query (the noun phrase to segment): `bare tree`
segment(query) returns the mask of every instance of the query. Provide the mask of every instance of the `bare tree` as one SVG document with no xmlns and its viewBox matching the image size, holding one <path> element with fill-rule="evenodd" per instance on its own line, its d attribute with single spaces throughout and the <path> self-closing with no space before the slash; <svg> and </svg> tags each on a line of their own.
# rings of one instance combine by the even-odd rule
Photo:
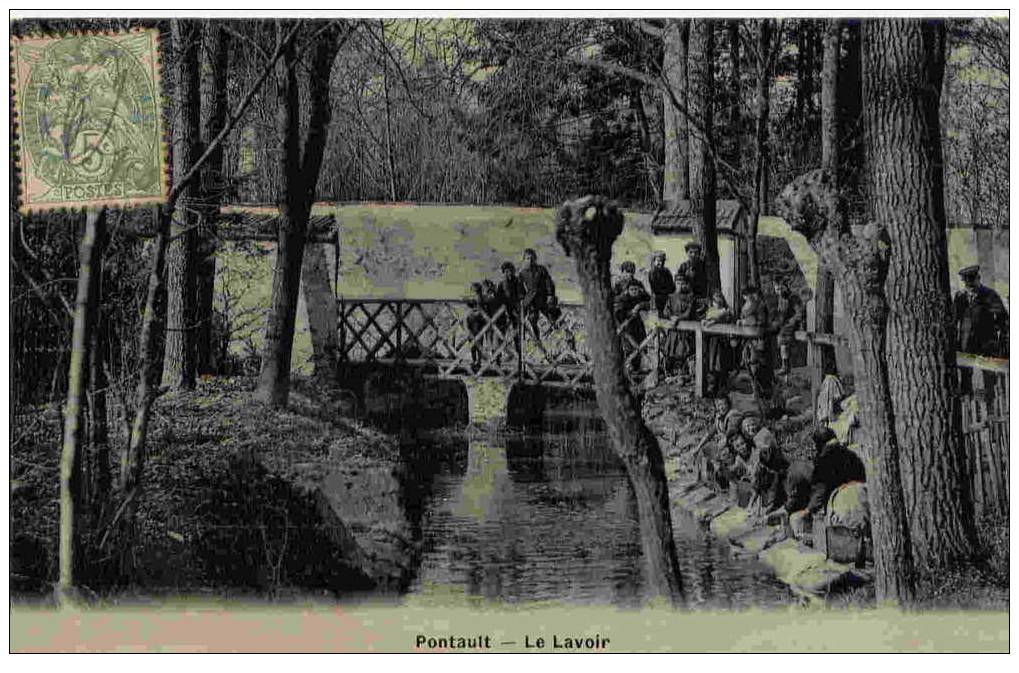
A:
<svg viewBox="0 0 1019 673">
<path fill-rule="evenodd" d="M 199 373 L 211 373 L 213 308 L 216 267 L 216 241 L 212 231 L 214 221 L 218 217 L 226 186 L 224 176 L 224 152 L 222 142 L 209 157 L 203 169 L 200 184 L 200 214 L 197 250 L 196 313 L 196 365 Z M 201 43 L 201 75 L 200 90 L 202 150 L 210 145 L 226 123 L 228 111 L 228 79 L 230 39 L 221 21 L 206 19 L 203 24 Z"/>
<path fill-rule="evenodd" d="M 67 397 L 64 407 L 64 423 L 60 465 L 59 579 L 57 589 L 58 600 L 70 604 L 77 602 L 80 577 L 83 569 L 82 546 L 84 513 L 82 508 L 83 416 L 89 368 L 89 348 L 95 323 L 101 262 L 105 240 L 106 209 L 87 211 L 85 230 L 79 246 L 79 270 L 77 292 L 74 308 Z"/>
<path fill-rule="evenodd" d="M 255 398 L 273 406 L 285 407 L 288 401 L 292 350 L 300 279 L 308 223 L 314 198 L 331 119 L 330 80 L 334 61 L 340 45 L 337 26 L 331 24 L 328 28 L 314 36 L 308 86 L 310 95 L 306 139 L 301 143 L 301 103 L 298 78 L 300 58 L 293 43 L 286 48 L 277 68 L 277 78 L 279 94 L 277 116 L 280 136 L 279 147 L 280 172 L 278 238 L 271 301 L 262 354 L 262 363 Z M 281 37 L 287 24 L 281 21 L 278 28 Z"/>
<path fill-rule="evenodd" d="M 193 389 L 196 381 L 197 357 L 196 323 L 198 318 L 197 297 L 198 197 L 201 188 L 193 181 L 180 188 L 170 226 L 170 240 L 166 254 L 167 276 L 167 318 L 163 376 L 164 381 L 170 388 Z M 175 19 L 171 22 L 174 51 L 174 71 L 175 102 L 172 129 L 173 142 L 171 160 L 175 179 L 179 180 L 192 166 L 200 153 L 200 143 L 199 56 L 201 41 L 201 23 L 196 20 Z"/>
<path fill-rule="evenodd" d="M 766 197 L 768 167 L 770 159 L 769 134 L 771 86 L 774 75 L 774 63 L 780 47 L 780 39 L 773 39 L 774 27 L 772 19 L 759 19 L 757 29 L 756 51 L 757 81 L 755 107 L 755 158 L 753 174 L 753 196 L 750 201 L 749 214 L 749 239 L 747 246 L 749 274 L 751 284 L 759 286 L 760 280 L 756 245 L 759 221 Z"/>
<path fill-rule="evenodd" d="M 148 429 L 152 406 L 160 393 L 159 379 L 162 368 L 161 350 L 165 334 L 166 314 L 163 285 L 166 262 L 166 252 L 171 237 L 170 232 L 171 217 L 181 193 L 200 173 L 202 166 L 215 152 L 244 116 L 256 94 L 261 88 L 285 50 L 293 41 L 298 31 L 295 27 L 279 41 L 260 74 L 251 85 L 219 133 L 190 166 L 178 165 L 166 203 L 153 209 L 157 233 L 151 253 L 143 314 L 139 339 L 138 380 L 135 390 L 128 443 L 121 455 L 120 476 L 118 487 L 120 503 L 100 545 L 104 546 L 111 533 L 119 530 L 122 540 L 125 563 L 129 562 L 128 548 L 133 535 L 134 517 L 142 491 L 142 475 Z"/>
<path fill-rule="evenodd" d="M 823 49 L 821 111 L 822 168 L 830 175 L 835 176 L 837 183 L 845 188 L 845 180 L 839 158 L 840 125 L 839 86 L 851 87 L 853 83 L 839 79 L 842 22 L 838 20 L 828 20 L 823 39 Z M 826 262 L 819 259 L 815 284 L 814 329 L 820 333 L 834 333 L 834 304 L 835 278 Z M 818 377 L 836 373 L 836 360 L 834 350 L 824 346 L 820 351 L 821 357 L 817 372 L 811 375 Z M 845 209 L 850 199 L 842 198 L 829 207 Z M 843 211 L 841 217 L 848 217 Z"/>
<path fill-rule="evenodd" d="M 717 197 L 715 155 L 713 138 L 714 78 L 713 74 L 715 53 L 714 36 L 714 21 L 709 19 L 693 19 L 690 28 L 689 72 L 690 86 L 688 96 L 690 116 L 695 122 L 695 131 L 690 134 L 690 176 L 692 209 L 696 216 L 695 237 L 702 246 L 709 286 L 713 288 L 720 288 L 720 278 L 717 236 Z"/>
<path fill-rule="evenodd" d="M 587 321 L 598 405 L 606 422 L 612 442 L 625 466 L 636 496 L 648 587 L 652 595 L 678 605 L 682 600 L 681 581 L 673 536 L 667 484 L 662 453 L 655 437 L 643 422 L 639 405 L 630 390 L 624 368 L 622 352 L 612 311 L 612 294 L 610 271 L 612 245 L 623 229 L 623 215 L 614 205 L 600 197 L 588 197 L 566 203 L 558 210 L 556 221 L 556 237 L 567 255 L 574 258 L 588 313 Z"/>
<path fill-rule="evenodd" d="M 665 149 L 662 201 L 666 203 L 688 199 L 690 195 L 689 150 L 689 134 L 685 110 L 678 110 L 667 95 L 663 96 Z M 664 49 L 663 55 L 662 78 L 679 102 L 686 106 L 687 100 L 687 68 L 689 33 L 689 20 L 669 19 L 666 23 L 662 39 Z"/>
</svg>

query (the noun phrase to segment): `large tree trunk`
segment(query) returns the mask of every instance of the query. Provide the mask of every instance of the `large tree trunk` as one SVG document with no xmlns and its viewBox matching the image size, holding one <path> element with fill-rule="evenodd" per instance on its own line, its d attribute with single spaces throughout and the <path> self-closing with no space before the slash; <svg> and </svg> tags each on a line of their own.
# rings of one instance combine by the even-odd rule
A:
<svg viewBox="0 0 1019 673">
<path fill-rule="evenodd" d="M 880 602 L 891 602 L 907 605 L 915 598 L 914 567 L 901 479 L 899 451 L 894 431 L 895 422 L 890 396 L 884 337 L 888 309 L 877 287 L 869 293 L 856 272 L 843 270 L 846 306 L 853 326 L 850 332 L 858 400 L 860 409 L 863 451 L 867 475 L 868 498 L 871 504 L 871 524 L 875 563 L 876 598 Z"/>
<path fill-rule="evenodd" d="M 691 200 L 696 224 L 695 237 L 702 246 L 710 289 L 720 288 L 719 258 L 717 241 L 716 202 L 716 175 L 713 151 L 714 61 L 714 21 L 707 19 L 691 19 L 689 66 L 689 104 L 691 116 L 699 130 L 690 129 L 690 166 Z"/>
<path fill-rule="evenodd" d="M 868 227 L 858 238 L 852 235 L 843 211 L 835 205 L 840 197 L 836 177 L 817 169 L 796 179 L 784 189 L 777 204 L 780 213 L 795 231 L 803 234 L 817 253 L 842 279 L 856 378 L 856 392 L 859 400 L 862 436 L 861 447 L 866 464 L 874 546 L 877 598 L 882 602 L 911 603 L 915 594 L 915 577 L 900 472 L 899 446 L 895 434 L 896 416 L 892 406 L 885 346 L 885 329 L 888 311 L 884 288 L 889 255 L 885 232 L 877 226 Z"/>
<path fill-rule="evenodd" d="M 336 365 L 338 361 L 338 314 L 334 292 L 331 282 L 327 257 L 325 253 L 326 248 L 325 244 L 312 244 L 306 248 L 302 277 L 302 286 L 307 309 L 309 330 L 312 342 L 314 369 L 315 376 L 330 379 L 336 374 Z"/>
<path fill-rule="evenodd" d="M 796 71 L 797 75 L 794 108 L 796 122 L 799 126 L 798 142 L 795 155 L 797 163 L 805 167 L 813 163 L 812 155 L 815 150 L 812 144 L 811 122 L 815 111 L 814 96 L 816 88 L 816 52 L 815 48 L 817 27 L 817 19 L 800 19 L 798 23 L 797 41 Z"/>
<path fill-rule="evenodd" d="M 749 237 L 747 248 L 750 283 L 755 286 L 760 285 L 760 277 L 757 254 L 757 237 L 759 220 L 763 203 L 765 199 L 766 177 L 768 171 L 769 155 L 768 129 L 770 113 L 770 91 L 772 75 L 772 39 L 773 25 L 771 19 L 760 19 L 758 23 L 758 73 L 756 97 L 755 147 L 754 186 L 754 196 L 750 205 L 749 220 Z"/>
<path fill-rule="evenodd" d="M 904 492 L 916 558 L 921 569 L 942 567 L 972 558 L 976 548 L 973 507 L 967 485 L 957 409 L 954 340 L 950 294 L 939 113 L 939 105 L 945 54 L 945 28 L 941 21 L 903 20 L 868 21 L 864 26 L 864 91 L 868 173 L 876 220 L 887 226 L 893 250 L 886 286 L 890 312 L 888 330 L 890 385 L 902 462 Z"/>
<path fill-rule="evenodd" d="M 669 96 L 663 97 L 664 115 L 664 169 L 662 203 L 670 203 L 688 199 L 690 195 L 689 150 L 689 139 L 687 119 L 684 111 L 677 110 Z M 669 19 L 666 23 L 663 39 L 663 78 L 681 105 L 687 105 L 687 68 L 689 29 L 689 20 Z"/>
<path fill-rule="evenodd" d="M 197 277 L 197 315 L 196 356 L 198 373 L 212 374 L 213 353 L 212 335 L 215 275 L 216 269 L 216 245 L 212 230 L 220 209 L 224 188 L 224 153 L 221 144 L 207 159 L 201 171 L 201 198 Z M 229 66 L 228 36 L 218 20 L 204 20 L 202 39 L 200 97 L 202 150 L 208 147 L 226 124 L 228 101 L 227 70 Z"/>
<path fill-rule="evenodd" d="M 167 253 L 167 335 L 163 377 L 166 384 L 172 388 L 194 389 L 197 365 L 196 351 L 198 216 L 195 202 L 200 190 L 194 186 L 188 186 L 180 191 L 171 225 L 171 239 Z M 172 169 L 175 183 L 181 180 L 198 158 L 200 139 L 199 65 L 200 23 L 194 20 L 172 20 L 173 43 L 176 47 L 175 74 Z"/>
<path fill-rule="evenodd" d="M 305 243 L 305 230 L 307 215 L 291 213 L 289 208 L 285 206 L 279 220 L 279 232 L 275 260 L 270 308 L 264 338 L 261 368 L 255 398 L 276 407 L 285 407 L 288 401 L 293 342 L 299 290 Z"/>
<path fill-rule="evenodd" d="M 600 197 L 586 197 L 563 205 L 557 215 L 557 237 L 567 255 L 574 257 L 587 308 L 588 337 L 591 348 L 598 405 L 607 424 L 610 438 L 625 466 L 637 500 L 648 589 L 652 597 L 664 598 L 674 604 L 682 602 L 681 582 L 672 529 L 667 482 L 662 453 L 655 437 L 643 422 L 639 405 L 632 394 L 624 371 L 623 356 L 612 311 L 612 291 L 610 281 L 610 264 L 612 243 L 622 231 L 623 217 L 620 211 Z"/>
<path fill-rule="evenodd" d="M 329 82 L 338 46 L 335 32 L 330 30 L 318 37 L 309 78 L 310 104 L 308 131 L 303 150 L 300 143 L 300 103 L 297 76 L 299 65 L 292 42 L 286 50 L 277 70 L 280 94 L 278 121 L 281 135 L 280 148 L 281 173 L 280 218 L 271 303 L 263 345 L 261 370 L 254 398 L 276 407 L 285 407 L 288 401 L 291 358 L 300 279 L 308 221 L 313 203 L 331 118 L 329 95 Z"/>
<path fill-rule="evenodd" d="M 57 597 L 62 602 L 73 604 L 78 600 L 78 588 L 84 568 L 82 555 L 83 525 L 86 517 L 82 509 L 82 468 L 83 460 L 82 423 L 89 369 L 89 349 L 95 322 L 99 275 L 96 265 L 101 262 L 105 237 L 106 209 L 87 211 L 86 226 L 79 247 L 79 274 L 73 321 L 67 397 L 64 407 L 64 423 L 60 465 L 59 575 Z"/>
</svg>

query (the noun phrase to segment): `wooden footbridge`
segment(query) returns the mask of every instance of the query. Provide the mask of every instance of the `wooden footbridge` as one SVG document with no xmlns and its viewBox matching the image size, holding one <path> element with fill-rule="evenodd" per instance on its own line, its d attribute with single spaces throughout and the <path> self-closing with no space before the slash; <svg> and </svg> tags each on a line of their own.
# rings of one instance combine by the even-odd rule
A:
<svg viewBox="0 0 1019 673">
<path fill-rule="evenodd" d="M 339 338 L 341 358 L 348 362 L 370 361 L 428 367 L 440 378 L 500 378 L 506 381 L 559 387 L 584 388 L 593 386 L 593 365 L 586 337 L 584 306 L 574 303 L 560 303 L 561 315 L 554 324 L 545 316 L 539 317 L 536 335 L 529 321 L 511 317 L 504 306 L 491 315 L 475 310 L 466 300 L 408 299 L 345 299 L 339 299 Z M 667 330 L 653 320 L 636 314 L 617 326 L 631 380 L 640 382 L 657 370 L 662 342 Z M 697 367 L 697 388 L 703 392 L 706 379 L 705 335 L 759 336 L 759 329 L 724 325 L 705 327 L 699 322 L 679 322 L 678 329 L 694 333 Z M 645 337 L 639 341 L 630 333 L 633 321 L 643 321 Z"/>
<path fill-rule="evenodd" d="M 431 375 L 447 379 L 488 380 L 580 389 L 593 387 L 593 365 L 587 343 L 584 306 L 573 303 L 560 304 L 562 315 L 554 325 L 544 316 L 539 319 L 537 336 L 527 321 L 514 320 L 502 306 L 492 315 L 481 314 L 467 300 L 344 298 L 338 300 L 340 357 L 346 362 L 377 362 L 423 367 Z M 977 512 L 1008 513 L 1009 430 L 1008 425 L 1008 361 L 983 358 L 960 353 L 956 361 L 960 370 L 969 370 L 979 390 L 959 397 L 965 449 Z M 632 382 L 637 386 L 659 371 L 662 347 L 672 324 L 659 322 L 652 311 L 649 317 L 633 316 L 630 320 L 644 320 L 646 337 L 638 343 L 630 334 L 629 321 L 617 326 Z M 707 345 L 710 338 L 760 338 L 761 329 L 726 324 L 706 326 L 696 321 L 679 321 L 674 328 L 692 334 L 695 390 L 702 397 L 707 389 Z M 794 337 L 806 346 L 814 409 L 821 382 L 820 349 L 848 345 L 843 336 L 800 331 Z"/>
<path fill-rule="evenodd" d="M 500 378 L 504 380 L 557 386 L 580 387 L 592 385 L 592 362 L 586 346 L 583 307 L 578 304 L 561 304 L 562 315 L 554 326 L 543 316 L 538 323 L 538 335 L 533 334 L 530 323 L 512 318 L 503 305 L 492 316 L 478 311 L 466 300 L 410 299 L 357 299 L 341 298 L 338 304 L 340 358 L 346 362 L 374 361 L 430 367 L 440 378 Z M 637 346 L 646 352 L 650 339 Z"/>
</svg>

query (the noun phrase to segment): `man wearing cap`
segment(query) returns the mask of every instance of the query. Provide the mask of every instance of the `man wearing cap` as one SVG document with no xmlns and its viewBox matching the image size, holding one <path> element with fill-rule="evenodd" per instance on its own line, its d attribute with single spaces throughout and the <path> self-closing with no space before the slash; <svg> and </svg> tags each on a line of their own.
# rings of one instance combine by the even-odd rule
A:
<svg viewBox="0 0 1019 673">
<path fill-rule="evenodd" d="M 657 312 L 661 315 L 669 298 L 676 290 L 676 285 L 671 272 L 665 267 L 666 257 L 665 251 L 656 251 L 652 258 L 652 267 L 648 277 L 651 293 L 654 298 L 654 305 Z"/>
<path fill-rule="evenodd" d="M 677 268 L 677 276 L 682 276 L 686 278 L 695 296 L 700 299 L 707 300 L 709 293 L 707 273 L 701 245 L 691 240 L 685 247 L 688 259 Z"/>
<path fill-rule="evenodd" d="M 980 282 L 979 266 L 970 266 L 960 270 L 959 274 L 964 284 L 964 289 L 956 294 L 954 301 L 954 310 L 956 323 L 958 350 L 970 354 L 996 357 L 1003 353 L 1001 346 L 1003 339 L 1007 341 L 1007 314 L 999 294 Z"/>
</svg>

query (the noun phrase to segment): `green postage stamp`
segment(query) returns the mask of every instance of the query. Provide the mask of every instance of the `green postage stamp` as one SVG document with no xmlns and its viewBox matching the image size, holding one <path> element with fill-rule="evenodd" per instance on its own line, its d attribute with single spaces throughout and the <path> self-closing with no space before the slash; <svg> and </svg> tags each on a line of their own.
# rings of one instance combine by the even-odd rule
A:
<svg viewBox="0 0 1019 673">
<path fill-rule="evenodd" d="M 24 212 L 64 208 L 85 208 L 103 206 L 128 206 L 166 201 L 167 177 L 160 92 L 158 38 L 157 30 L 136 30 L 131 32 L 83 34 L 60 36 L 28 36 L 13 39 L 12 74 L 17 116 L 17 154 L 20 170 L 20 210 Z"/>
</svg>

